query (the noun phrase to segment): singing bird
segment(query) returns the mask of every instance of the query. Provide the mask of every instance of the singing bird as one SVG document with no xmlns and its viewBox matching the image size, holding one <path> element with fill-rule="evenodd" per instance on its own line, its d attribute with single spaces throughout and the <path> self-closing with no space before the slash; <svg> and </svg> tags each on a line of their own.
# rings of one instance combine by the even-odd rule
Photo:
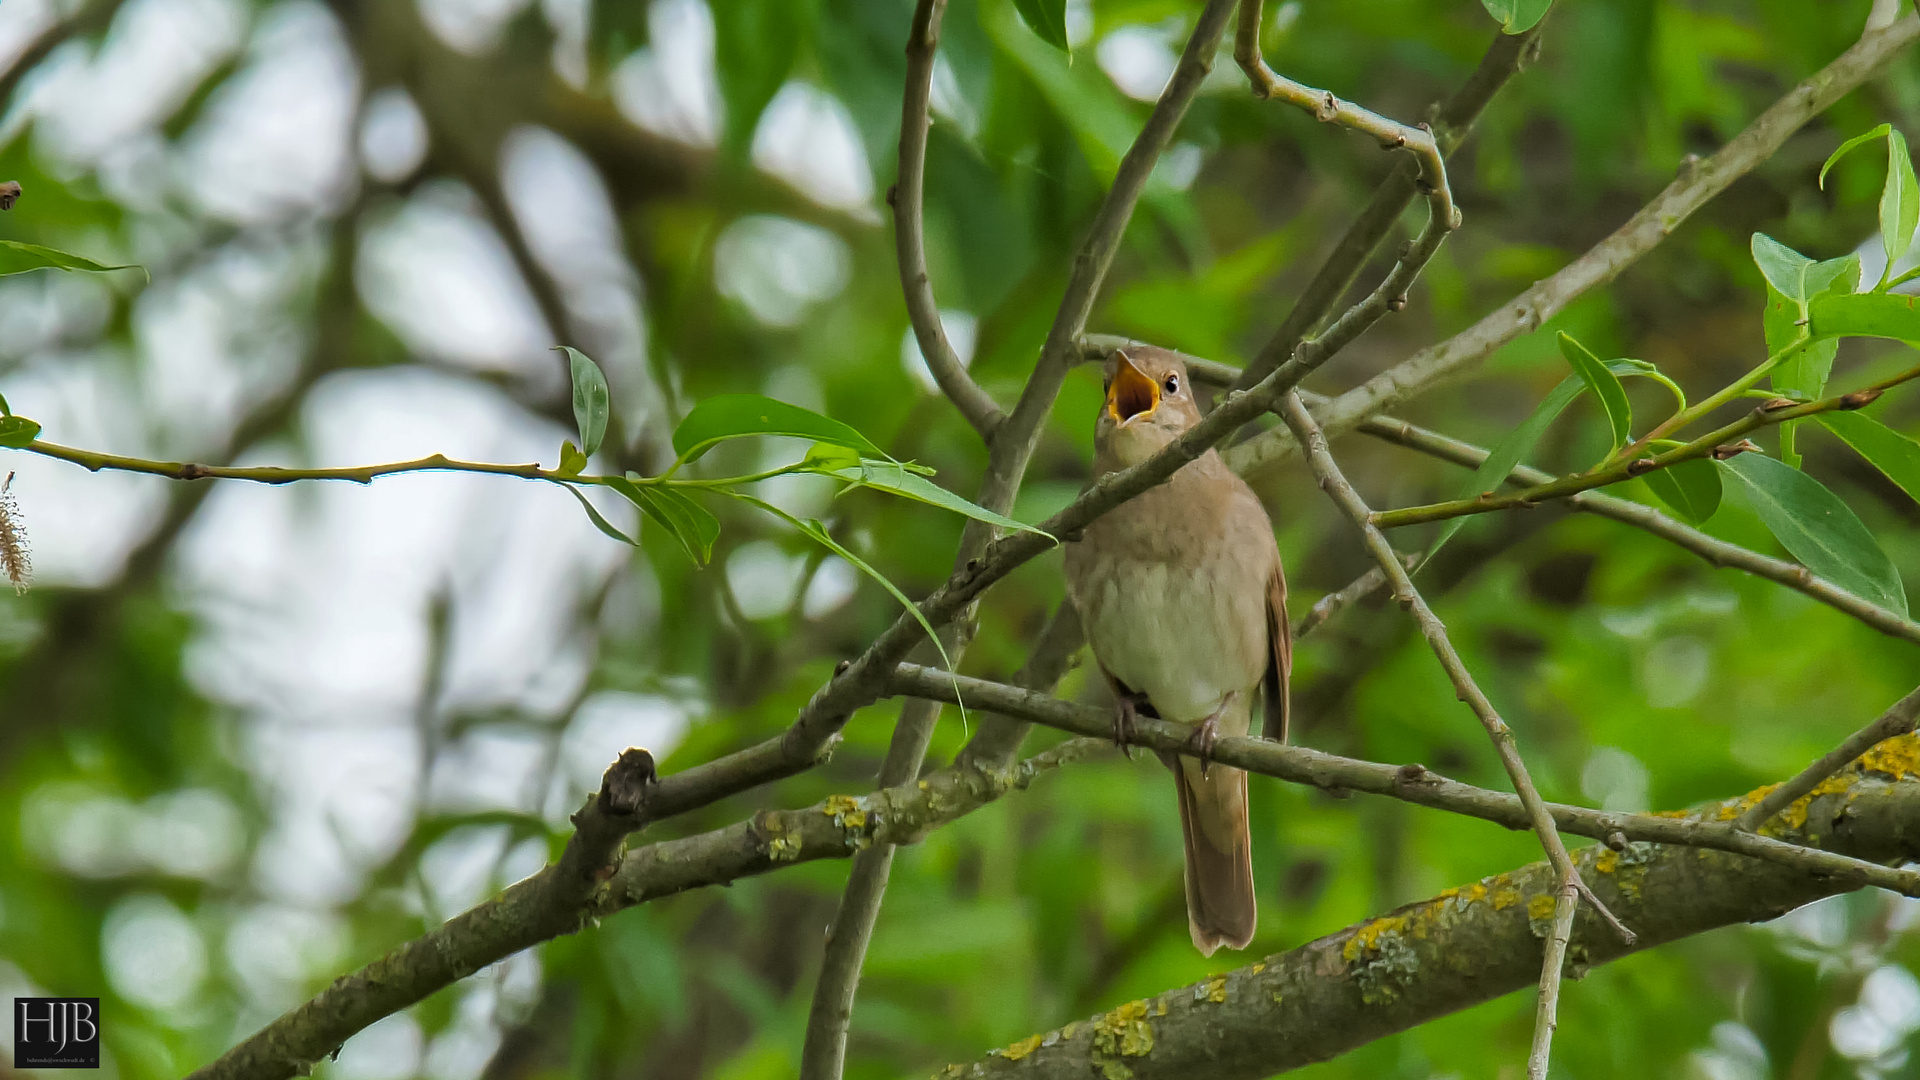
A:
<svg viewBox="0 0 1920 1080">
<path fill-rule="evenodd" d="M 1095 520 L 1064 553 L 1068 588 L 1096 660 L 1115 697 L 1115 739 L 1125 746 L 1136 714 L 1194 725 L 1193 746 L 1204 755 L 1218 736 L 1248 734 L 1256 690 L 1264 699 L 1263 735 L 1285 741 L 1291 657 L 1283 568 L 1269 518 L 1252 490 L 1210 449 L 1164 482 Z M 1256 923 L 1245 771 L 1188 757 L 1162 754 L 1175 777 L 1185 844 L 1185 889 L 1192 942 L 1206 956 L 1220 946 L 1243 949 L 1254 935 Z M 1175 353 L 1139 345 L 1116 351 L 1105 363 L 1105 404 L 1097 420 L 1095 471 L 1103 476 L 1143 462 L 1202 419 L 1185 366 Z"/>
</svg>

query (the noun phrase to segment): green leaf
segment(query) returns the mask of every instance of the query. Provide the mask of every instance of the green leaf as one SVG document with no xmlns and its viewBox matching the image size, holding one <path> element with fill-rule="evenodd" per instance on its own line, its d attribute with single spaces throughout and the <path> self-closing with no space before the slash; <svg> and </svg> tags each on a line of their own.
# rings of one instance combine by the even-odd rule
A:
<svg viewBox="0 0 1920 1080">
<path fill-rule="evenodd" d="M 1920 501 L 1920 444 L 1859 411 L 1835 411 L 1817 414 L 1818 421 L 1845 442 L 1916 501 Z"/>
<path fill-rule="evenodd" d="M 1052 537 L 1033 526 L 990 511 L 939 486 L 917 473 L 898 463 L 864 460 L 855 466 L 823 470 L 827 474 L 848 481 L 851 487 L 872 487 L 948 510 L 1010 530 L 1030 532 Z"/>
<path fill-rule="evenodd" d="M 1562 332 L 1557 336 L 1560 350 L 1576 374 L 1600 401 L 1609 421 L 1615 450 L 1631 440 L 1631 406 L 1618 377 L 1593 354 L 1568 334 Z"/>
<path fill-rule="evenodd" d="M 1550 7 L 1551 0 L 1482 0 L 1483 5 L 1491 16 L 1501 23 L 1503 32 L 1509 35 L 1523 33 L 1537 24 Z"/>
<path fill-rule="evenodd" d="M 1884 123 L 1874 129 L 1846 140 L 1826 160 L 1818 175 L 1817 184 L 1824 190 L 1824 179 L 1831 167 L 1841 158 L 1854 149 L 1889 135 L 1892 131 L 1891 125 Z"/>
<path fill-rule="evenodd" d="M 1829 291 L 1813 298 L 1808 306 L 1810 331 L 1816 339 L 1847 337 L 1880 337 L 1920 344 L 1920 297 L 1882 293 L 1851 294 Z"/>
<path fill-rule="evenodd" d="M 8 417 L 12 415 L 9 407 L 3 395 L 0 395 L 0 418 Z"/>
<path fill-rule="evenodd" d="M 136 265 L 104 265 L 81 256 L 38 245 L 9 240 L 0 240 L 0 275 L 10 275 L 46 268 L 74 271 L 103 272 L 127 269 L 145 269 Z"/>
<path fill-rule="evenodd" d="M 588 458 L 576 448 L 571 440 L 563 440 L 558 471 L 561 476 L 578 476 L 588 463 Z"/>
<path fill-rule="evenodd" d="M 577 349 L 567 346 L 555 346 L 556 350 L 565 352 L 570 362 L 573 410 L 580 437 L 580 450 L 586 457 L 596 453 L 604 438 L 610 411 L 610 390 L 603 373 L 595 362 Z"/>
<path fill-rule="evenodd" d="M 696 565 L 704 565 L 710 560 L 713 547 L 719 533 L 719 519 L 690 497 L 675 489 L 658 484 L 636 484 L 628 479 L 608 477 L 605 483 L 635 504 L 643 513 L 672 534 Z"/>
<path fill-rule="evenodd" d="M 1716 513 L 1722 496 L 1722 483 L 1713 462 L 1705 459 L 1691 459 L 1646 474 L 1642 477 L 1657 497 L 1684 520 L 1696 525 L 1703 524 Z"/>
<path fill-rule="evenodd" d="M 1769 284 L 1789 299 L 1804 302 L 1807 296 L 1804 279 L 1806 272 L 1816 261 L 1784 245 L 1763 233 L 1756 232 L 1751 236 L 1750 247 L 1754 261 Z"/>
<path fill-rule="evenodd" d="M 42 429 L 40 424 L 27 418 L 9 414 L 0 418 L 0 447 L 25 448 L 31 444 Z"/>
<path fill-rule="evenodd" d="M 1879 209 L 1883 244 L 1888 266 L 1882 277 L 1883 282 L 1890 273 L 1893 263 L 1910 249 L 1916 228 L 1920 226 L 1920 180 L 1916 180 L 1914 168 L 1905 138 L 1899 131 L 1890 129 L 1888 133 L 1888 172 Z"/>
<path fill-rule="evenodd" d="M 1070 51 L 1065 22 L 1066 0 L 1014 0 L 1014 6 L 1023 22 L 1042 40 L 1064 52 Z"/>
<path fill-rule="evenodd" d="M 700 402 L 679 425 L 672 436 L 673 447 L 683 463 L 696 460 L 715 444 L 734 438 L 765 435 L 797 436 L 852 449 L 864 457 L 887 459 L 888 455 L 853 427 L 803 408 L 760 395 L 718 395 Z"/>
<path fill-rule="evenodd" d="M 1815 479 L 1776 460 L 1757 453 L 1745 453 L 1718 464 L 1723 474 L 1737 480 L 1759 517 L 1790 554 L 1815 573 L 1862 598 L 1905 616 L 1908 610 L 1904 588 L 1897 570 L 1863 523 L 1839 498 Z"/>
<path fill-rule="evenodd" d="M 605 518 L 585 497 L 581 492 L 571 485 L 563 485 L 579 502 L 597 529 L 609 537 L 634 546 L 639 546 L 637 538 L 627 536 Z"/>
</svg>

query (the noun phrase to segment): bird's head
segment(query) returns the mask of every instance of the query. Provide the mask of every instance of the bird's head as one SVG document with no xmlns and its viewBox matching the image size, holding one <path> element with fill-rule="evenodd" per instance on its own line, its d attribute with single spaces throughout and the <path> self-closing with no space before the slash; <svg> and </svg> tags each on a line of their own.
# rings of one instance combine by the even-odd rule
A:
<svg viewBox="0 0 1920 1080">
<path fill-rule="evenodd" d="M 1114 351 L 1105 364 L 1104 402 L 1096 427 L 1096 447 L 1120 467 L 1129 467 L 1146 460 L 1200 420 L 1200 413 L 1192 392 L 1186 367 L 1176 354 L 1152 346 L 1132 346 Z"/>
</svg>

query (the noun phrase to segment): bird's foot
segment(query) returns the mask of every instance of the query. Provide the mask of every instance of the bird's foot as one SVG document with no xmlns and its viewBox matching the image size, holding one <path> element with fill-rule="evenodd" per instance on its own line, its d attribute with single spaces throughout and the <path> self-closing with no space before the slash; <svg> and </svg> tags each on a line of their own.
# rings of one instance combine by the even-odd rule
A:
<svg viewBox="0 0 1920 1080">
<path fill-rule="evenodd" d="M 1131 744 L 1136 734 L 1137 703 L 1131 695 L 1119 694 L 1115 698 L 1115 705 L 1113 725 L 1113 740 L 1126 758 L 1131 759 Z"/>
<path fill-rule="evenodd" d="M 1236 691 L 1228 695 L 1216 709 L 1196 725 L 1190 743 L 1196 755 L 1200 758 L 1203 778 L 1206 776 L 1212 762 L 1212 755 L 1218 736 L 1219 719 L 1237 695 Z"/>
</svg>

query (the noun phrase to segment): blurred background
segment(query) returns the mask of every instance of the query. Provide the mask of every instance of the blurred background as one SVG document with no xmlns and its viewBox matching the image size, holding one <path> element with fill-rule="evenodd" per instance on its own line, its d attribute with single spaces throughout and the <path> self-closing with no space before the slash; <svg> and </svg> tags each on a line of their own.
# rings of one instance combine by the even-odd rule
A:
<svg viewBox="0 0 1920 1080">
<path fill-rule="evenodd" d="M 758 391 L 835 415 L 970 496 L 984 464 L 975 436 L 932 389 L 901 305 L 888 215 L 910 2 L 898 0 L 6 0 L 0 7 L 0 176 L 26 188 L 0 233 L 151 271 L 0 280 L 0 392 L 52 442 L 207 463 L 358 464 L 432 453 L 550 465 L 570 427 L 562 342 L 593 354 L 612 381 L 616 422 L 595 469 L 661 469 L 674 421 L 704 395 Z M 285 488 L 169 483 L 6 454 L 38 572 L 27 596 L 0 595 L 0 993 L 102 996 L 107 1076 L 174 1077 L 204 1062 L 332 979 L 541 866 L 619 748 L 643 743 L 675 770 L 768 736 L 897 613 L 886 595 L 772 520 L 716 504 L 727 528 L 704 571 L 649 528 L 637 553 L 599 535 L 562 491 L 507 479 L 436 475 Z M 1680 807 L 1784 777 L 1912 687 L 1915 652 L 1789 590 L 1722 570 L 1619 524 L 1544 510 L 1474 523 L 1423 578 L 1552 798 L 1623 810 Z M 1148 759 L 1077 765 L 900 853 L 855 1012 L 849 1076 L 906 1077 L 1245 961 L 1196 955 L 1183 925 L 1178 820 L 1165 771 Z M 1567 262 L 1860 34 L 1868 0 L 1584 0 L 1551 14 L 1540 59 L 1495 101 L 1452 173 L 1467 219 L 1397 314 L 1314 380 L 1337 391 L 1453 332 Z M 655 903 L 503 963 L 363 1032 L 317 1074 L 344 1079 L 787 1077 L 846 864 L 833 861 Z M 952 0 L 934 78 L 927 217 L 932 277 L 950 338 L 988 390 L 1010 403 L 1036 354 L 1078 241 L 1120 156 L 1170 72 L 1198 5 L 1182 0 L 1069 2 L 1071 62 L 1021 26 L 1009 0 Z M 1865 893 L 1685 942 L 1594 972 L 1564 996 L 1555 1076 L 1805 1080 L 1918 1075 L 1920 907 Z M 1239 364 L 1255 352 L 1391 161 L 1364 139 L 1253 99 L 1223 56 L 1143 199 L 1091 326 Z M 1882 159 L 1856 153 L 1818 189 L 1814 173 L 1840 140 L 1884 121 L 1920 134 L 1920 61 L 1909 55 L 1818 119 L 1624 276 L 1406 415 L 1483 444 L 1501 436 L 1565 373 L 1553 332 L 1658 363 L 1699 394 L 1763 356 L 1754 229 L 1823 258 L 1874 242 Z M 1538 855 L 1532 838 L 1409 806 L 1254 782 L 1260 956 Z M 1295 741 L 1505 787 L 1496 762 L 1406 618 L 1375 602 L 1343 613 L 1298 652 Z M 1279 70 L 1410 122 L 1469 75 L 1496 27 L 1474 0 L 1268 4 L 1265 48 Z M 1532 1023 L 1529 992 L 1509 996 L 1306 1071 L 1311 1077 L 1517 1077 Z M 919 505 L 792 480 L 763 494 L 815 517 L 915 595 L 945 577 L 960 519 Z M 1260 476 L 1301 612 L 1367 568 L 1366 555 L 1295 465 Z M 898 704 L 858 713 L 830 767 L 657 827 L 664 838 L 870 786 Z M 1819 429 L 1803 429 L 1809 468 L 1857 508 L 1910 579 L 1920 574 L 1920 509 Z M 1055 553 L 989 595 L 966 671 L 1008 676 L 1063 592 Z M 1086 480 L 1098 373 L 1070 378 L 1015 513 L 1037 521 Z M 1451 468 L 1352 437 L 1334 447 L 1375 506 L 1431 501 L 1464 482 Z M 1583 404 L 1553 431 L 1536 462 L 1578 467 L 1606 447 L 1602 421 Z M 1770 552 L 1774 542 L 1733 493 L 1709 531 Z M 1901 357 L 1848 342 L 1835 375 L 1843 389 Z M 791 459 L 792 446 L 733 444 L 710 456 L 716 470 Z M 1920 409 L 1891 399 L 1877 415 L 1920 435 Z M 943 762 L 966 736 L 949 710 L 934 741 Z"/>
</svg>

